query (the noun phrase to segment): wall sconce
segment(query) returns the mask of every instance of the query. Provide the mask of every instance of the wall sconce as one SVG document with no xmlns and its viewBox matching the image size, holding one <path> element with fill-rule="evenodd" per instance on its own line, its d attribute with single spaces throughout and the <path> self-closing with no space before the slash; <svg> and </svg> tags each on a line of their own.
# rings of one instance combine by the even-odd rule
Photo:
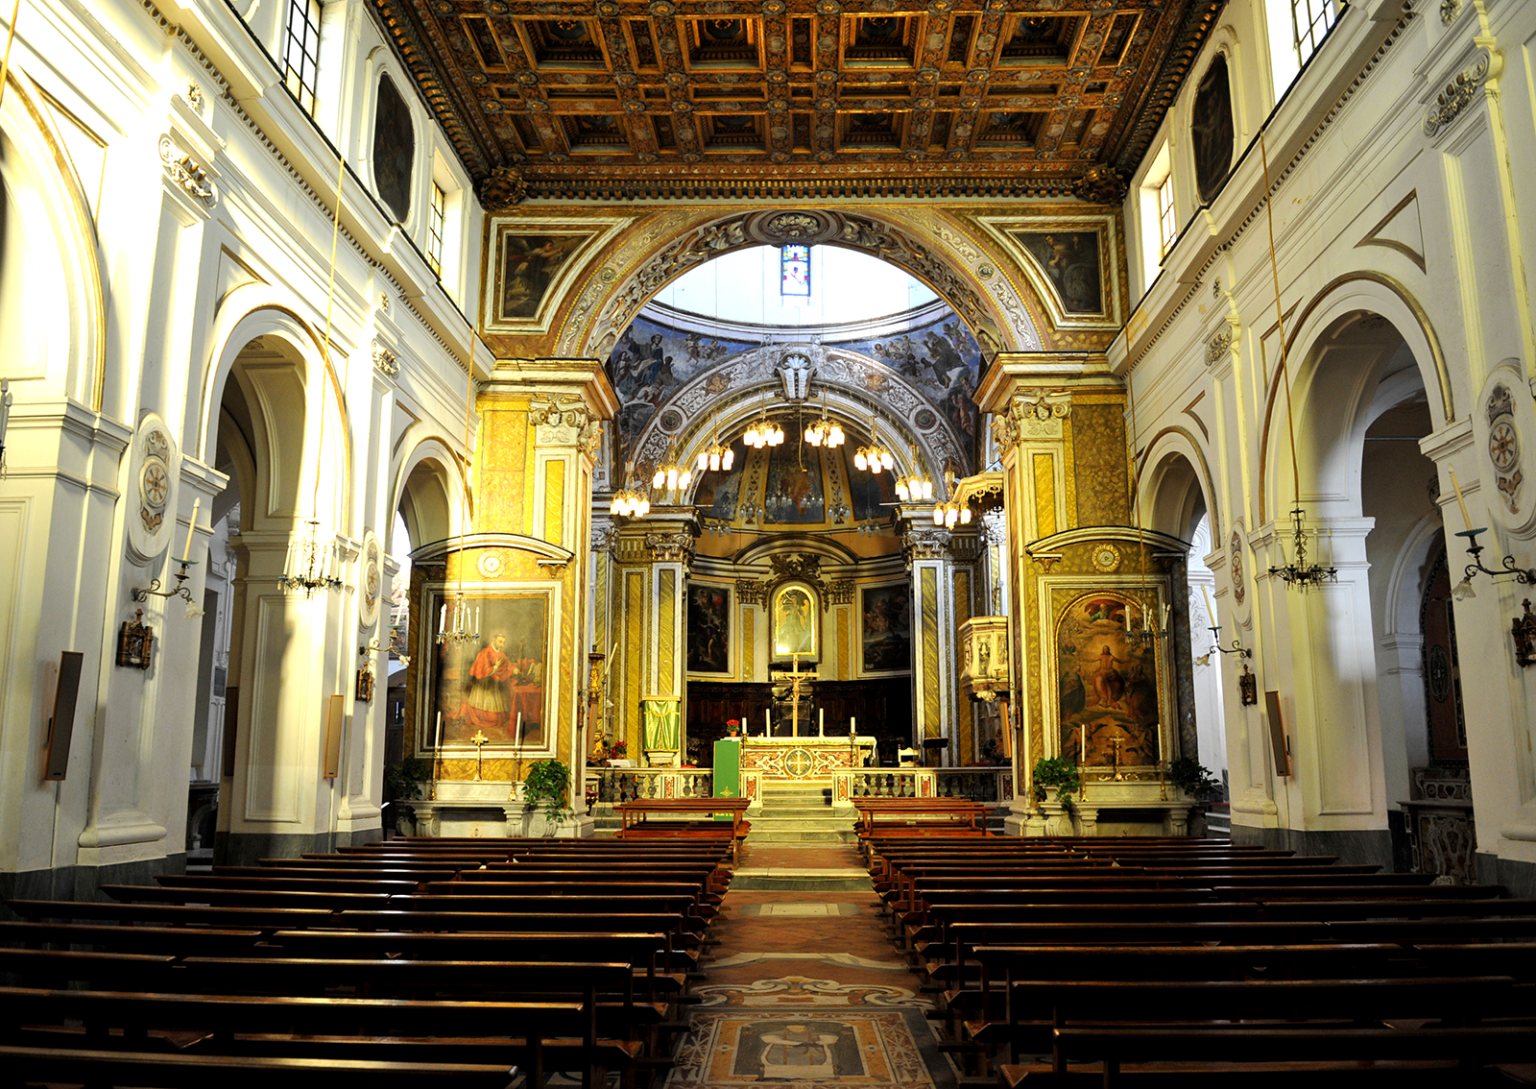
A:
<svg viewBox="0 0 1536 1089">
<path fill-rule="evenodd" d="M 1524 585 L 1536 584 L 1536 570 L 1519 568 L 1511 554 L 1501 560 L 1502 569 L 1495 571 L 1484 566 L 1480 557 L 1484 547 L 1477 543 L 1477 536 L 1487 531 L 1487 527 L 1470 529 L 1454 534 L 1468 539 L 1467 550 L 1473 562 L 1466 565 L 1463 580 L 1453 589 L 1453 595 L 1460 600 L 1476 596 L 1470 581 L 1479 573 L 1487 574 L 1493 579 L 1514 577 L 1517 583 Z"/>
</svg>

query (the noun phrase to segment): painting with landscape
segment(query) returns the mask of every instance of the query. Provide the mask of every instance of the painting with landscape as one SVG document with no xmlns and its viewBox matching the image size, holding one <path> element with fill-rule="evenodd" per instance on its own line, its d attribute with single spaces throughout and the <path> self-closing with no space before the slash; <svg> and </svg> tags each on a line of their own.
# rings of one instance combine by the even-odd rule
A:
<svg viewBox="0 0 1536 1089">
<path fill-rule="evenodd" d="M 1160 719 L 1156 641 L 1144 643 L 1128 638 L 1131 626 L 1139 630 L 1143 623 L 1142 606 L 1118 594 L 1096 592 L 1079 596 L 1063 606 L 1056 622 L 1056 651 L 1059 688 L 1059 721 L 1061 752 L 1066 758 L 1089 766 L 1128 765 L 1155 765 L 1159 759 L 1158 723 Z"/>
<path fill-rule="evenodd" d="M 545 699 L 548 616 L 548 598 L 543 595 L 466 595 L 467 606 L 478 620 L 479 639 L 459 644 L 447 641 L 434 647 L 436 661 L 432 719 L 426 740 L 430 746 L 439 713 L 442 721 L 442 743 L 446 746 L 467 746 L 477 734 L 485 736 L 492 747 L 520 746 L 540 749 L 545 743 Z"/>
</svg>

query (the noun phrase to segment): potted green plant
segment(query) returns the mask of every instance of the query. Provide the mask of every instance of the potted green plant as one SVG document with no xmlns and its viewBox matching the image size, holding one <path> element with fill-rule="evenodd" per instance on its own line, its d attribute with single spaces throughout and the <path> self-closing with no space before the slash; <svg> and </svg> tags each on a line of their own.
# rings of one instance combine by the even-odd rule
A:
<svg viewBox="0 0 1536 1089">
<path fill-rule="evenodd" d="M 572 814 L 568 806 L 570 775 L 569 768 L 561 760 L 551 759 L 531 763 L 525 782 L 523 798 L 529 818 L 529 834 L 554 835 L 560 823 Z"/>
<path fill-rule="evenodd" d="M 1223 789 L 1222 783 L 1192 757 L 1182 756 L 1169 763 L 1167 775 L 1167 780 L 1195 802 L 1203 803 L 1220 799 Z"/>
<path fill-rule="evenodd" d="M 1081 794 L 1082 786 L 1077 766 L 1061 757 L 1040 758 L 1034 766 L 1032 777 L 1033 791 L 1037 802 L 1046 801 L 1049 790 L 1053 789 L 1061 804 L 1070 808 L 1072 796 Z"/>
<path fill-rule="evenodd" d="M 431 777 L 431 762 L 425 759 L 413 756 L 409 756 L 385 770 L 384 782 L 389 788 L 394 798 L 400 800 L 413 800 L 421 797 L 423 784 Z"/>
</svg>

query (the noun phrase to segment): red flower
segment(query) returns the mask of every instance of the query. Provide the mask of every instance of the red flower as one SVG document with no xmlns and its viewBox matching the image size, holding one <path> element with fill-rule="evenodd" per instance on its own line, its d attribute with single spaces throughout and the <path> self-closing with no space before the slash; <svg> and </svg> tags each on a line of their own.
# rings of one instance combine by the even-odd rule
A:
<svg viewBox="0 0 1536 1089">
<path fill-rule="evenodd" d="M 740 720 L 732 718 L 728 720 L 726 724 L 728 728 L 736 728 L 740 726 Z"/>
</svg>

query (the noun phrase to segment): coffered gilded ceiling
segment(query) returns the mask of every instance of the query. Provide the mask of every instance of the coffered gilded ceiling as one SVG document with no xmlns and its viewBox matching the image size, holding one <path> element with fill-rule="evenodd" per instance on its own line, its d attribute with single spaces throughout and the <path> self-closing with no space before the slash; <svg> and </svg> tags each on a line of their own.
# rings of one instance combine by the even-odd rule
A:
<svg viewBox="0 0 1536 1089">
<path fill-rule="evenodd" d="M 1118 199 L 1221 5 L 1221 0 L 927 0 L 539 0 L 374 0 L 375 6 L 492 210 L 529 198 L 932 196 L 1079 196 L 1100 202 Z"/>
</svg>

